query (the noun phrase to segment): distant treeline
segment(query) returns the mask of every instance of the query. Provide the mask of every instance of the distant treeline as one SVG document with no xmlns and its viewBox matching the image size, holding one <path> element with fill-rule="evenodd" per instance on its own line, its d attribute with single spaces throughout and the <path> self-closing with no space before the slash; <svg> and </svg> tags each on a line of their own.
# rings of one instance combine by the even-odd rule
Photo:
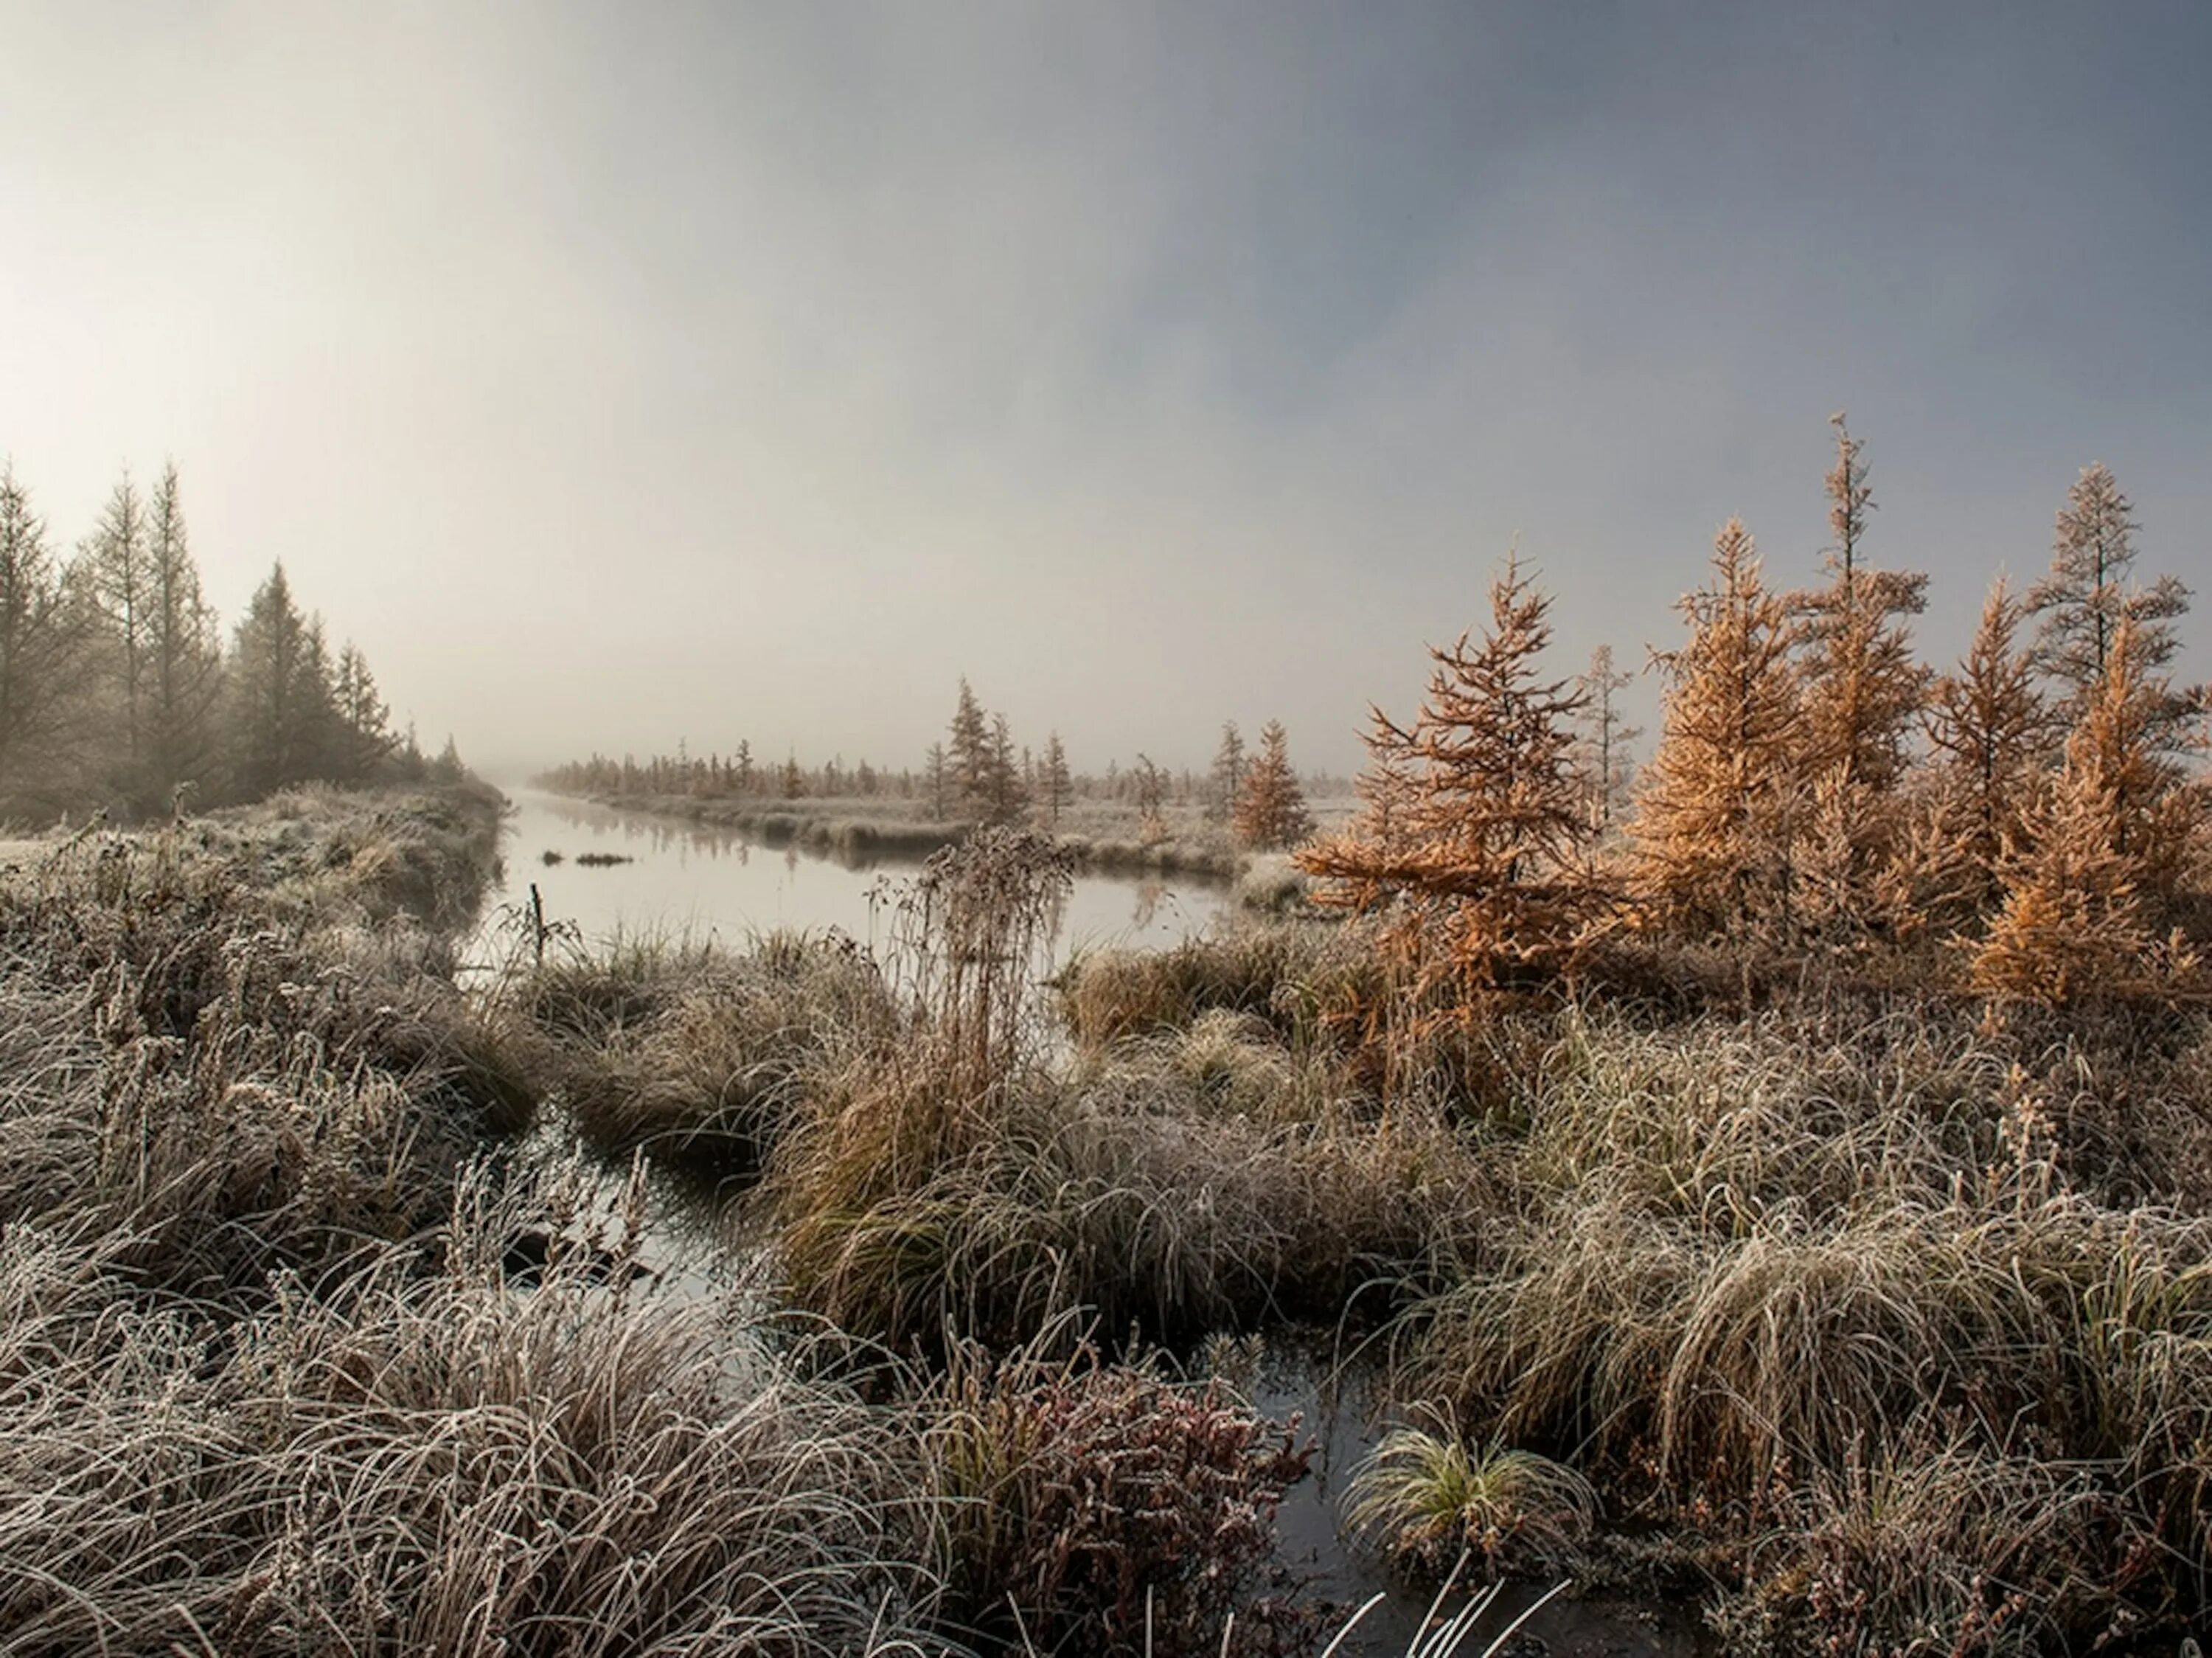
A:
<svg viewBox="0 0 2212 1658">
<path fill-rule="evenodd" d="M 280 562 L 271 570 L 226 643 L 190 550 L 176 468 L 170 465 L 149 492 L 125 476 L 72 557 L 58 556 L 25 487 L 0 468 L 0 819 L 37 821 L 100 807 L 122 818 L 143 818 L 184 804 L 207 805 L 256 799 L 291 783 L 316 780 L 350 783 L 461 776 L 462 765 L 451 740 L 435 760 L 424 758 L 411 732 L 396 732 L 363 655 L 349 642 L 331 655 L 320 617 L 301 613 Z"/>
<path fill-rule="evenodd" d="M 1283 728 L 1269 722 L 1257 759 L 1249 759 L 1235 722 L 1224 723 L 1218 756 L 1206 773 L 1168 771 L 1140 752 L 1128 766 L 1110 760 L 1102 774 L 1073 772 L 1057 731 L 1049 733 L 1041 751 L 1016 743 L 1006 716 L 985 710 L 963 677 L 945 741 L 932 744 L 919 768 L 887 769 L 834 759 L 810 768 L 791 755 L 780 764 L 760 764 L 747 741 L 726 754 L 692 755 L 680 745 L 677 754 L 615 759 L 601 755 L 551 768 L 534 780 L 555 792 L 610 799 L 689 798 L 707 800 L 893 799 L 911 801 L 931 822 L 1009 823 L 1026 821 L 1056 829 L 1063 812 L 1080 801 L 1130 807 L 1157 832 L 1168 808 L 1199 809 L 1208 820 L 1226 826 L 1248 846 L 1293 844 L 1311 828 L 1303 804 L 1307 789 L 1334 794 L 1349 790 L 1349 780 L 1312 777 L 1302 783 L 1290 765 Z"/>
</svg>

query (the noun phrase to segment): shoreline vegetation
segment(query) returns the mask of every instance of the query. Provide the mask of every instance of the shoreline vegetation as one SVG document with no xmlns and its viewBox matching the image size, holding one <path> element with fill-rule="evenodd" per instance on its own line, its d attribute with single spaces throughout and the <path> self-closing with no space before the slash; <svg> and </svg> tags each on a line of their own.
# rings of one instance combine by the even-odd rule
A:
<svg viewBox="0 0 2212 1658">
<path fill-rule="evenodd" d="M 902 814 L 896 803 L 855 796 L 746 802 L 666 793 L 600 791 L 569 796 L 613 809 L 728 830 L 775 850 L 789 847 L 858 868 L 882 862 L 920 863 L 959 844 L 982 824 L 977 820 L 933 822 Z M 1168 809 L 1162 838 L 1147 841 L 1138 811 L 1102 806 L 1082 814 L 1085 826 L 1067 828 L 1053 837 L 1080 871 L 1106 875 L 1187 876 L 1223 884 L 1234 883 L 1267 856 L 1236 845 L 1224 830 L 1206 822 L 1198 812 Z"/>
<path fill-rule="evenodd" d="M 1249 921 L 1165 951 L 1086 957 L 1026 999 L 1016 965 L 1066 859 L 1043 838 L 987 831 L 925 875 L 903 934 L 880 960 L 842 941 L 776 935 L 741 951 L 654 945 L 559 961 L 532 975 L 520 1009 L 538 1089 L 605 1156 L 644 1155 L 714 1187 L 727 1224 L 761 1244 L 790 1303 L 930 1369 L 974 1349 L 1081 1357 L 1085 1327 L 1194 1355 L 1247 1335 L 1332 1329 L 1339 1355 L 1376 1368 L 1401 1426 L 1358 1476 L 1346 1523 L 1416 1581 L 1440 1579 L 1470 1550 L 1480 1572 L 1566 1576 L 1620 1594 L 1695 1602 L 1729 1653 L 2165 1651 L 2204 1625 L 2212 1406 L 2212 1037 L 2202 1009 L 2127 999 L 1990 1019 L 1987 1001 L 1795 957 L 1757 964 L 1624 943 L 1571 993 L 1492 1004 L 1478 1021 L 1414 1017 L 1373 922 Z"/>
<path fill-rule="evenodd" d="M 1253 757 L 1234 721 L 1224 723 L 1215 759 L 1205 776 L 1172 772 L 1140 753 L 1127 769 L 1115 761 L 1097 776 L 1074 772 L 1056 730 L 1039 751 L 1017 746 L 1006 715 L 987 713 L 963 677 L 945 741 L 932 744 L 921 767 L 894 770 L 834 759 L 810 769 L 792 755 L 780 766 L 761 763 L 745 740 L 727 753 L 655 755 L 644 761 L 599 755 L 556 766 L 532 778 L 534 788 L 600 805 L 726 828 L 773 848 L 790 846 L 856 866 L 880 860 L 921 861 L 985 827 L 1024 827 L 1050 837 L 1081 871 L 1107 875 L 1185 876 L 1232 884 L 1269 855 L 1280 856 L 1352 813 L 1351 786 L 1332 778 L 1302 779 L 1291 766 L 1285 728 L 1269 721 Z M 1309 789 L 1329 797 L 1310 808 Z"/>
</svg>

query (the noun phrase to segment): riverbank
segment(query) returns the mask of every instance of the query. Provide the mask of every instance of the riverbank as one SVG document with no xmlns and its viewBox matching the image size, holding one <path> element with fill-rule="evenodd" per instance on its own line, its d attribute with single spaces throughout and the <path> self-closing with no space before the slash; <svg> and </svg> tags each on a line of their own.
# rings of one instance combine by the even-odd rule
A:
<svg viewBox="0 0 2212 1658">
<path fill-rule="evenodd" d="M 611 808 L 732 830 L 769 848 L 791 847 L 859 867 L 888 860 L 918 862 L 962 840 L 977 826 L 973 821 L 927 820 L 909 801 L 877 797 L 811 798 L 768 801 L 655 794 L 599 795 L 579 797 Z M 1148 838 L 1136 809 L 1122 802 L 1085 801 L 1066 808 L 1059 826 L 1046 830 L 1081 870 L 1111 875 L 1192 877 L 1225 883 L 1236 881 L 1264 858 L 1234 844 L 1224 826 L 1211 821 L 1195 807 L 1164 808 L 1158 829 Z"/>
</svg>

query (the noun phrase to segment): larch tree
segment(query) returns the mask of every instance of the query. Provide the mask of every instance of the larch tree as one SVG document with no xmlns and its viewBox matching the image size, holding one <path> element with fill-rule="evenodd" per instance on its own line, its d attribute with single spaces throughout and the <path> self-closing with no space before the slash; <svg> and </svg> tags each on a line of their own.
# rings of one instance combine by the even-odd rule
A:
<svg viewBox="0 0 2212 1658">
<path fill-rule="evenodd" d="M 2136 523 L 2131 503 L 2121 491 L 2111 470 L 2100 461 L 2084 469 L 2057 515 L 2050 571 L 2029 588 L 2025 607 L 2039 621 L 2033 654 L 2037 669 L 2057 683 L 2062 714 L 2070 721 L 2100 692 L 2124 623 L 2145 672 L 2155 674 L 2169 667 L 2179 646 L 2172 621 L 2187 612 L 2191 595 L 2185 585 L 2169 574 L 2142 588 L 2134 578 Z M 2168 688 L 2154 717 L 2162 738 L 2187 722 L 2192 706 L 2202 706 L 2202 695 Z"/>
<path fill-rule="evenodd" d="M 137 795 L 148 740 L 148 686 L 154 600 L 147 507 L 127 472 L 115 486 L 81 551 L 80 563 L 105 634 L 115 704 L 120 724 L 121 783 L 125 794 Z"/>
<path fill-rule="evenodd" d="M 90 673 L 88 606 L 73 602 L 46 542 L 45 526 L 10 468 L 0 467 L 0 812 L 40 814 L 69 800 L 77 765 L 77 741 Z"/>
<path fill-rule="evenodd" d="M 1574 716 L 1579 734 L 1575 748 L 1575 760 L 1592 830 L 1600 839 L 1608 834 L 1626 809 L 1634 771 L 1628 746 L 1644 735 L 1642 728 L 1627 722 L 1618 704 L 1619 693 L 1632 682 L 1632 675 L 1616 667 L 1613 649 L 1608 643 L 1594 650 L 1589 669 L 1577 682 L 1583 703 Z"/>
<path fill-rule="evenodd" d="M 1692 636 L 1680 649 L 1656 656 L 1667 679 L 1662 735 L 1656 751 L 1644 770 L 1632 834 L 1636 883 L 1653 917 L 1668 928 L 1744 935 L 1773 925 L 1791 929 L 1804 727 L 1798 680 L 1790 663 L 1797 631 L 1784 599 L 1765 587 L 1753 539 L 1740 520 L 1730 519 L 1717 537 L 1711 583 L 1685 597 L 1678 606 Z"/>
<path fill-rule="evenodd" d="M 1242 735 L 1234 720 L 1224 722 L 1212 768 L 1208 816 L 1218 821 L 1227 820 L 1242 791 L 1247 765 L 1247 756 Z"/>
<path fill-rule="evenodd" d="M 949 767 L 944 745 L 940 742 L 933 742 L 925 756 L 924 777 L 929 796 L 933 820 L 942 820 L 945 815 L 948 788 Z"/>
<path fill-rule="evenodd" d="M 1974 638 L 1964 660 L 1935 683 L 1924 725 L 1935 757 L 1921 874 L 1939 904 L 1975 914 L 1984 909 L 1998 892 L 2000 864 L 2023 836 L 2025 809 L 2034 797 L 2049 757 L 2050 717 L 2036 686 L 2034 665 L 2017 637 L 2026 611 L 2001 577 L 1988 595 Z"/>
<path fill-rule="evenodd" d="M 146 742 L 142 773 L 149 802 L 175 804 L 181 784 L 202 782 L 215 762 L 218 746 L 216 720 L 222 692 L 222 649 L 215 613 L 203 597 L 199 572 L 190 552 L 175 466 L 168 465 L 149 499 L 146 534 L 150 598 L 148 648 Z"/>
<path fill-rule="evenodd" d="M 332 686 L 338 738 L 337 775 L 345 781 L 362 781 L 373 777 L 397 749 L 397 741 L 389 725 L 389 710 L 379 693 L 365 657 L 350 641 L 341 650 Z"/>
<path fill-rule="evenodd" d="M 1449 984 L 1463 1008 L 1517 972 L 1563 966 L 1609 906 L 1588 864 L 1595 833 L 1574 758 L 1575 722 L 1588 698 L 1574 680 L 1546 679 L 1540 660 L 1550 641 L 1549 602 L 1513 559 L 1490 588 L 1491 619 L 1479 643 L 1468 632 L 1449 649 L 1431 648 L 1432 670 L 1425 698 L 1410 724 L 1400 725 L 1376 709 L 1362 818 L 1297 855 L 1298 866 L 1322 881 L 1316 900 L 1390 916 L 1390 936 L 1427 984 Z"/>
<path fill-rule="evenodd" d="M 1043 759 L 1040 770 L 1040 787 L 1048 826 L 1057 829 L 1062 811 L 1072 799 L 1072 781 L 1065 750 L 1058 732 L 1054 730 L 1049 734 Z"/>
<path fill-rule="evenodd" d="M 981 802 L 989 822 L 1007 825 L 1016 820 L 1025 808 L 1026 800 L 1018 758 L 1006 716 L 1002 712 L 991 716 Z"/>
<path fill-rule="evenodd" d="M 1170 782 L 1168 773 L 1152 760 L 1148 755 L 1140 752 L 1130 773 L 1135 802 L 1139 809 L 1140 839 L 1149 845 L 1165 840 L 1170 832 L 1163 814 Z"/>
<path fill-rule="evenodd" d="M 1237 844 L 1262 850 L 1277 850 L 1297 844 L 1314 832 L 1314 820 L 1305 808 L 1305 794 L 1290 762 L 1290 739 L 1280 719 L 1272 719 L 1259 730 L 1259 759 L 1249 765 L 1230 814 L 1230 833 L 1237 837 Z"/>
<path fill-rule="evenodd" d="M 1929 675 L 1915 660 L 1907 619 L 1924 611 L 1927 576 L 1871 568 L 1864 557 L 1868 519 L 1875 506 L 1861 441 L 1850 436 L 1844 415 L 1833 416 L 1838 459 L 1825 480 L 1832 540 L 1822 555 L 1827 585 L 1792 597 L 1803 655 L 1802 697 L 1804 726 L 1798 759 L 1801 795 L 1808 807 L 1799 908 L 1805 918 L 1847 933 L 1862 932 L 1891 909 L 1897 863 L 1906 837 L 1896 792 L 1906 769 L 1909 741 L 1925 704 Z"/>
<path fill-rule="evenodd" d="M 2153 907 L 2162 911 L 2179 897 L 2197 796 L 2172 750 L 2196 735 L 2200 722 L 2185 719 L 2176 727 L 2177 706 L 2185 717 L 2190 711 L 2165 676 L 2149 666 L 2150 653 L 2134 646 L 2136 622 L 2124 617 L 2114 634 L 2105 680 L 2081 714 L 2068 741 L 2068 760 L 2107 802 L 2113 850 L 2136 865 L 2137 887 Z"/>
<path fill-rule="evenodd" d="M 1418 781 L 1413 777 L 1404 734 L 1379 707 L 1370 705 L 1370 730 L 1362 737 L 1369 754 L 1368 765 L 1353 782 L 1353 792 L 1361 803 L 1358 814 L 1299 857 L 1303 868 L 1317 874 L 1322 858 L 1329 858 L 1333 869 L 1316 897 L 1332 905 L 1363 914 L 1388 907 L 1399 893 L 1391 875 L 1399 869 L 1414 817 Z"/>
<path fill-rule="evenodd" d="M 326 651 L 319 623 L 302 614 L 295 602 L 281 562 L 253 595 L 234 632 L 227 684 L 230 697 L 229 732 L 233 781 L 242 794 L 256 798 L 293 783 L 329 775 L 331 741 L 337 722 Z"/>
<path fill-rule="evenodd" d="M 1286 731 L 1279 721 L 1270 720 L 1261 729 L 1260 753 L 1247 771 L 1231 811 L 1231 832 L 1241 844 L 1255 849 L 1278 850 L 1295 845 L 1311 833 L 1312 825 L 1299 782 L 1288 757 Z"/>
<path fill-rule="evenodd" d="M 2068 1005 L 2089 996 L 2133 988 L 2154 944 L 2136 883 L 2139 862 L 2119 854 L 2113 846 L 2112 803 L 2084 771 L 2070 765 L 2048 785 L 2033 813 L 2030 843 L 2006 868 L 2001 908 L 1971 958 L 1974 987 L 1994 997 Z"/>
<path fill-rule="evenodd" d="M 1822 556 L 1829 582 L 1825 588 L 1796 597 L 1805 659 L 1805 758 L 1814 774 L 1839 770 L 1847 782 L 1878 797 L 1893 790 L 1905 767 L 1908 741 L 1924 705 L 1930 675 L 1916 661 L 1907 619 L 1924 611 L 1927 576 L 1875 569 L 1867 564 L 1864 549 L 1868 516 L 1875 507 L 1860 440 L 1852 437 L 1841 414 L 1833 418 L 1838 445 L 1837 464 L 1825 479 L 1833 541 Z"/>
<path fill-rule="evenodd" d="M 955 714 L 950 724 L 946 755 L 949 779 L 953 795 L 963 809 L 975 809 L 988 801 L 993 756 L 990 728 L 988 717 L 964 676 L 960 679 Z"/>
<path fill-rule="evenodd" d="M 2161 752 L 2160 722 L 2171 688 L 2145 667 L 2149 653 L 2133 645 L 2134 620 L 2123 615 L 2107 640 L 2106 674 L 2067 739 L 2064 766 L 2027 812 L 2019 842 L 2004 866 L 2002 905 L 1972 959 L 1976 986 L 1993 995 L 2063 1004 L 2089 995 L 2131 990 L 2174 965 L 2160 961 L 2154 935 L 2161 908 L 2174 894 L 2189 809 L 2182 771 Z"/>
</svg>

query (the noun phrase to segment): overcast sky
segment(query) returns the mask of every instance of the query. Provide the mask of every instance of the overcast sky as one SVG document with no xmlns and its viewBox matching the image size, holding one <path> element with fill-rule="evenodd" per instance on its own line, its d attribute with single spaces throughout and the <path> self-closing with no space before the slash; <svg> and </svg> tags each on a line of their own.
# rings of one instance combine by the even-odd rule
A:
<svg viewBox="0 0 2212 1658">
<path fill-rule="evenodd" d="M 1742 513 L 1778 580 L 1808 577 L 1822 542 L 1829 412 L 1847 408 L 1873 466 L 1875 560 L 1932 572 L 1928 654 L 1955 655 L 1991 575 L 2044 567 L 2055 509 L 2082 464 L 2106 460 L 2137 504 L 2144 564 L 2200 588 L 2189 666 L 2212 657 L 2212 5 L 2162 4 L 114 4 L 0 1 L 0 446 L 64 546 L 82 536 L 116 475 L 178 461 L 196 550 L 226 622 L 279 557 L 303 600 L 365 649 L 397 710 L 493 768 L 676 743 L 910 765 L 943 726 L 961 674 L 1031 742 L 1056 725 L 1079 768 L 1133 754 L 1202 765 L 1221 720 L 1285 719 L 1302 763 L 1350 768 L 1368 699 L 1405 710 L 1425 675 L 1421 646 L 1478 619 L 1486 578 L 1514 537 L 1558 594 L 1559 667 L 1667 642 L 1723 519 Z"/>
</svg>

